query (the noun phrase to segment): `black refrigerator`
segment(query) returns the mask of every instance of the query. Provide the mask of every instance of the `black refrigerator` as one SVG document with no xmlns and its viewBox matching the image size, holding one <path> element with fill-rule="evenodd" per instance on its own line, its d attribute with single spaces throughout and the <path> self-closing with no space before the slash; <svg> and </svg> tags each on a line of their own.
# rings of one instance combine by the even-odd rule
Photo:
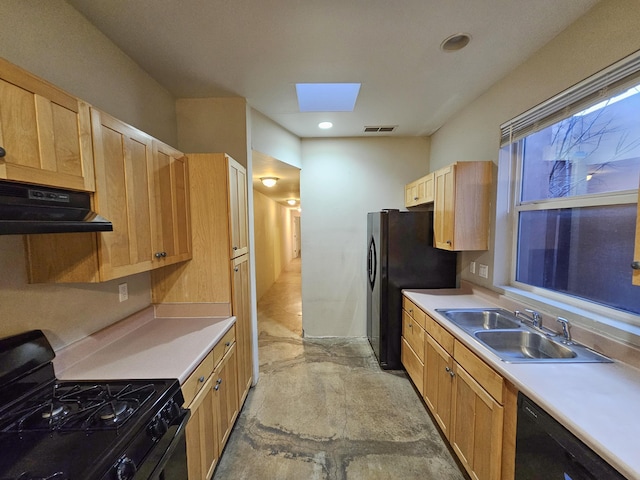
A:
<svg viewBox="0 0 640 480">
<path fill-rule="evenodd" d="M 367 222 L 368 249 L 367 272 L 367 337 L 382 369 L 396 370 L 401 368 L 402 298 L 401 290 L 407 288 L 455 288 L 457 253 L 438 249 L 433 247 L 433 212 L 425 211 L 412 212 L 395 210 L 384 210 L 380 212 L 368 213 Z"/>
</svg>

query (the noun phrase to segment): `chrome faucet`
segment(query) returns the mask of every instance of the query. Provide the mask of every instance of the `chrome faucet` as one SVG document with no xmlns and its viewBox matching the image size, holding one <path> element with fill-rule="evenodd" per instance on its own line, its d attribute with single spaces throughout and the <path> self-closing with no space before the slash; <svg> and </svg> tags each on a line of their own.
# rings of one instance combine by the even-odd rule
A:
<svg viewBox="0 0 640 480">
<path fill-rule="evenodd" d="M 572 344 L 572 340 L 570 332 L 570 324 L 568 320 L 562 317 L 558 317 L 557 322 L 561 324 L 563 338 L 562 343 L 568 344 Z"/>
<path fill-rule="evenodd" d="M 542 317 L 540 313 L 534 310 L 530 309 L 525 309 L 525 313 L 521 311 L 517 310 L 514 311 L 514 315 L 518 318 L 522 318 L 525 323 L 529 323 L 532 326 L 536 328 L 542 328 Z"/>
</svg>

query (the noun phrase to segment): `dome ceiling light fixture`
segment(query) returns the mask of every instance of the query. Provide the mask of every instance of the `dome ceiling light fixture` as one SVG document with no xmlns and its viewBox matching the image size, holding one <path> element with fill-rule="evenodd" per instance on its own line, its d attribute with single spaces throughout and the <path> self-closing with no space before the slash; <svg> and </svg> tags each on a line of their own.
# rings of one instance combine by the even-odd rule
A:
<svg viewBox="0 0 640 480">
<path fill-rule="evenodd" d="M 464 33 L 457 33 L 448 37 L 441 43 L 440 47 L 442 51 L 448 52 L 452 52 L 457 51 L 462 49 L 468 45 L 471 39 L 471 35 Z"/>
<path fill-rule="evenodd" d="M 276 185 L 276 184 L 279 179 L 280 178 L 274 177 L 261 177 L 260 180 L 264 186 L 270 188 Z"/>
<path fill-rule="evenodd" d="M 296 204 L 296 199 L 289 199 L 288 198 L 287 203 L 292 206 Z"/>
<path fill-rule="evenodd" d="M 321 129 L 328 129 L 332 128 L 333 124 L 332 122 L 325 121 L 318 123 L 318 127 Z"/>
</svg>

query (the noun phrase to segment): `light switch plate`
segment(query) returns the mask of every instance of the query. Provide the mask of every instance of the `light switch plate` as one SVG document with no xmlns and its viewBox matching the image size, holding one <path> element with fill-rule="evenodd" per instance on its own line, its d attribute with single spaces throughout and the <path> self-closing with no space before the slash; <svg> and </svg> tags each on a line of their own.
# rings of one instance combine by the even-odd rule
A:
<svg viewBox="0 0 640 480">
<path fill-rule="evenodd" d="M 479 276 L 483 278 L 488 278 L 488 267 L 487 265 L 479 264 Z"/>
<path fill-rule="evenodd" d="M 119 291 L 119 301 L 122 302 L 128 300 L 128 287 L 127 283 L 123 283 L 118 285 Z"/>
<path fill-rule="evenodd" d="M 470 262 L 470 266 L 469 267 L 471 275 L 476 273 L 476 263 L 477 262 L 474 261 Z"/>
</svg>

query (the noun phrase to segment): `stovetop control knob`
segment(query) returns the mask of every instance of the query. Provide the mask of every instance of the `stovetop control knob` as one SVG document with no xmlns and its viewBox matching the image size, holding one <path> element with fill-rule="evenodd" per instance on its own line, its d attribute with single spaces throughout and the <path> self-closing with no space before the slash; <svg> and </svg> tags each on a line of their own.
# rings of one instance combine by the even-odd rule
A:
<svg viewBox="0 0 640 480">
<path fill-rule="evenodd" d="M 179 417 L 181 413 L 181 408 L 179 404 L 174 401 L 172 401 L 168 404 L 167 409 L 168 416 L 170 420 L 171 421 L 172 421 Z"/>
<path fill-rule="evenodd" d="M 125 455 L 119 459 L 115 467 L 116 480 L 129 480 L 133 479 L 137 471 L 136 465 L 132 459 Z"/>
<path fill-rule="evenodd" d="M 159 415 L 157 415 L 149 427 L 149 431 L 154 441 L 158 440 L 167 432 L 168 428 L 167 422 Z"/>
</svg>

